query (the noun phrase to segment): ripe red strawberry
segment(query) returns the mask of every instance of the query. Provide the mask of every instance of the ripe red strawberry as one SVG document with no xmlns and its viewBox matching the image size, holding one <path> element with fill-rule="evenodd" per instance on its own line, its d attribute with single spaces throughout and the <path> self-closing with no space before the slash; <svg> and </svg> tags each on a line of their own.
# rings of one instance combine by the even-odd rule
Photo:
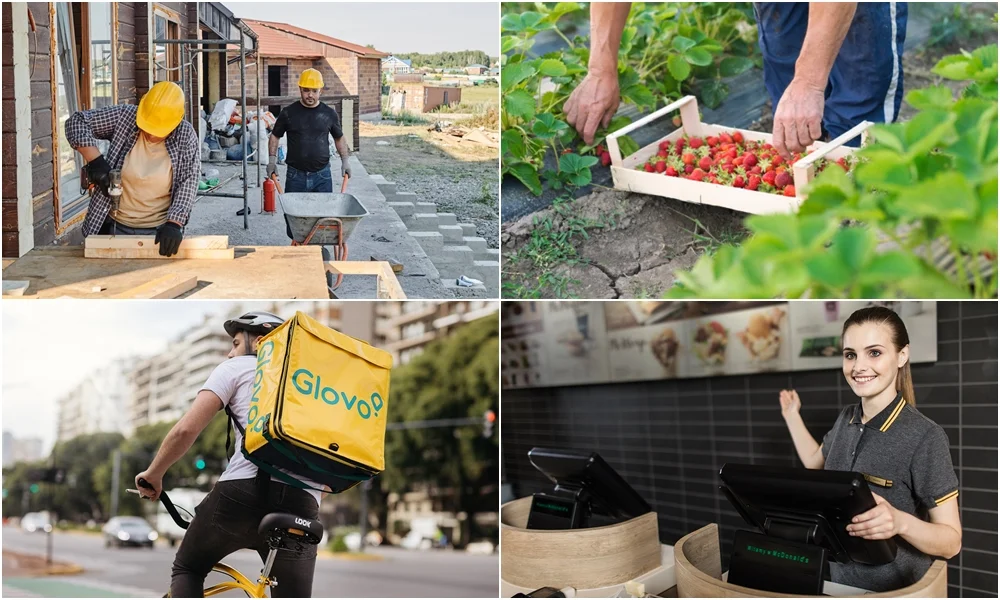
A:
<svg viewBox="0 0 1000 600">
<path fill-rule="evenodd" d="M 775 180 L 776 174 L 773 172 L 765 172 L 762 177 L 762 181 L 770 185 L 775 185 Z"/>
<path fill-rule="evenodd" d="M 741 167 L 744 166 L 744 157 L 742 156 L 737 156 L 733 161 L 734 164 Z"/>
<path fill-rule="evenodd" d="M 729 174 L 733 174 L 736 169 L 736 166 L 732 163 L 724 163 L 720 168 L 725 172 Z"/>
<path fill-rule="evenodd" d="M 655 171 L 659 173 L 662 173 L 666 171 L 667 167 L 666 162 L 661 160 L 655 164 Z"/>
<path fill-rule="evenodd" d="M 669 152 L 665 150 L 662 150 L 658 151 L 657 156 L 661 158 L 666 158 L 669 156 Z"/>
<path fill-rule="evenodd" d="M 755 175 L 749 175 L 745 188 L 749 190 L 756 191 L 761 181 L 759 176 Z"/>
<path fill-rule="evenodd" d="M 708 136 L 705 140 L 709 147 L 714 148 L 718 145 L 720 141 L 719 137 L 712 136 Z"/>
<path fill-rule="evenodd" d="M 773 185 L 779 188 L 783 189 L 787 186 L 792 183 L 792 178 L 787 172 L 783 171 L 776 174 L 774 178 Z"/>
<path fill-rule="evenodd" d="M 736 140 L 729 134 L 725 132 L 723 132 L 718 135 L 720 142 L 728 144 L 732 143 Z"/>
<path fill-rule="evenodd" d="M 680 127 L 681 125 L 681 118 L 678 116 L 674 116 L 672 120 L 673 123 L 675 127 Z"/>
<path fill-rule="evenodd" d="M 678 173 L 676 169 L 672 166 L 667 166 L 667 167 L 665 172 L 667 176 L 676 177 L 678 176 Z"/>
<path fill-rule="evenodd" d="M 569 148 L 566 148 L 562 150 L 561 154 L 565 155 L 573 152 L 573 149 Z"/>
<path fill-rule="evenodd" d="M 760 167 L 761 166 L 754 166 L 750 169 L 750 173 L 756 175 L 761 175 L 762 171 Z"/>
<path fill-rule="evenodd" d="M 667 151 L 670 146 L 670 142 L 665 140 L 659 143 L 658 147 L 660 151 Z"/>
<path fill-rule="evenodd" d="M 795 197 L 796 193 L 794 185 L 786 185 L 783 190 L 783 195 L 787 197 Z"/>
<path fill-rule="evenodd" d="M 743 188 L 745 185 L 745 181 L 743 177 L 741 176 L 736 176 L 733 181 L 732 186 L 732 187 Z"/>
<path fill-rule="evenodd" d="M 600 153 L 600 161 L 602 166 L 608 167 L 611 163 L 611 155 L 607 151 Z"/>
<path fill-rule="evenodd" d="M 745 152 L 743 155 L 743 165 L 747 167 L 754 167 L 758 162 L 757 156 L 750 152 Z"/>
<path fill-rule="evenodd" d="M 693 165 L 695 162 L 695 155 L 691 153 L 684 153 L 682 157 L 682 162 L 686 165 Z"/>
<path fill-rule="evenodd" d="M 652 164 L 647 162 L 644 166 L 644 170 L 651 173 L 654 172 L 654 168 Z"/>
<path fill-rule="evenodd" d="M 686 164 L 684 168 L 684 173 L 690 175 L 695 169 L 695 168 L 693 164 Z"/>
<path fill-rule="evenodd" d="M 689 175 L 688 179 L 698 181 L 702 181 L 706 177 L 706 173 L 700 169 L 696 169 Z"/>
<path fill-rule="evenodd" d="M 688 141 L 688 145 L 693 149 L 697 149 L 701 147 L 704 143 L 703 139 L 699 137 L 691 137 Z"/>
<path fill-rule="evenodd" d="M 846 172 L 850 171 L 849 170 L 849 166 L 846 161 L 845 157 L 840 157 L 842 158 L 837 159 L 836 163 L 841 166 L 844 170 Z"/>
<path fill-rule="evenodd" d="M 595 148 L 595 153 L 599 156 L 605 152 L 606 151 L 605 147 L 601 144 L 598 144 Z"/>
<path fill-rule="evenodd" d="M 738 156 L 738 152 L 736 148 L 732 147 L 726 151 L 725 156 L 735 160 Z"/>
<path fill-rule="evenodd" d="M 697 165 L 706 172 L 710 170 L 714 163 L 708 156 L 701 158 Z"/>
<path fill-rule="evenodd" d="M 738 131 L 734 131 L 732 135 L 732 140 L 736 143 L 741 145 L 744 141 L 743 134 Z"/>
</svg>

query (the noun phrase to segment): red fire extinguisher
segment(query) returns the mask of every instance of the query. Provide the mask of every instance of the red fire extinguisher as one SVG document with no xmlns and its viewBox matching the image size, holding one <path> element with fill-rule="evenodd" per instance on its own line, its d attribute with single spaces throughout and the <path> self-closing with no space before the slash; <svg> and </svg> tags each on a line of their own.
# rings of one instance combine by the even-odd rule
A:
<svg viewBox="0 0 1000 600">
<path fill-rule="evenodd" d="M 275 198 L 278 184 L 275 178 L 267 178 L 263 183 L 263 212 L 268 213 L 272 213 L 276 211 Z"/>
</svg>

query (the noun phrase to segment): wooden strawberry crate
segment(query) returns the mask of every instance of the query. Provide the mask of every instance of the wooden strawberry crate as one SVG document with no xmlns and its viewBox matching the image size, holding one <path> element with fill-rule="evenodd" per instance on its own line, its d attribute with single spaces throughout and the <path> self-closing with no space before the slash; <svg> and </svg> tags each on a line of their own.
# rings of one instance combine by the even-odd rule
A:
<svg viewBox="0 0 1000 600">
<path fill-rule="evenodd" d="M 720 126 L 701 122 L 695 96 L 687 96 L 609 135 L 607 141 L 612 164 L 611 168 L 615 189 L 673 198 L 689 203 L 715 205 L 746 213 L 763 214 L 795 212 L 805 199 L 803 191 L 816 175 L 815 163 L 822 158 L 833 160 L 852 155 L 857 149 L 842 145 L 860 135 L 862 144 L 866 143 L 871 122 L 865 121 L 828 143 L 817 142 L 808 148 L 808 154 L 792 165 L 792 172 L 796 193 L 795 197 L 744 189 L 636 170 L 659 151 L 659 143 L 665 140 L 671 142 L 685 135 L 703 137 L 728 132 L 739 131 L 746 139 L 771 143 L 771 134 Z M 681 127 L 623 159 L 617 139 L 675 111 L 680 112 Z"/>
</svg>

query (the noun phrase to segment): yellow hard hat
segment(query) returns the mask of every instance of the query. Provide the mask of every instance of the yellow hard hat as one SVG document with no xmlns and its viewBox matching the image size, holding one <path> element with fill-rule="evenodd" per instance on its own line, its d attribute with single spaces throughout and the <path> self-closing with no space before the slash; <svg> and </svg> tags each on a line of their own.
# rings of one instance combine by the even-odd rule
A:
<svg viewBox="0 0 1000 600">
<path fill-rule="evenodd" d="M 322 75 L 318 70 L 310 68 L 303 71 L 300 77 L 298 85 L 302 88 L 313 89 L 322 89 L 324 86 Z"/>
<path fill-rule="evenodd" d="M 139 103 L 136 124 L 142 130 L 156 137 L 167 137 L 183 120 L 185 109 L 184 91 L 176 83 L 164 81 L 155 84 L 142 98 Z"/>
</svg>

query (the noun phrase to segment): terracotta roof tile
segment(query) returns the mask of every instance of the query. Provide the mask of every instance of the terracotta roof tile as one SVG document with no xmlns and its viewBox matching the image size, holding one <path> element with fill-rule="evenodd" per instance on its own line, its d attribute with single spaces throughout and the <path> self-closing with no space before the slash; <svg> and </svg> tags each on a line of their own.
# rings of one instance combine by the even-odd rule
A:
<svg viewBox="0 0 1000 600">
<path fill-rule="evenodd" d="M 324 55 L 322 49 L 315 43 L 296 36 L 287 34 L 268 27 L 257 25 L 249 21 L 245 21 L 258 36 L 258 45 L 262 56 L 279 57 L 320 58 Z M 231 45 L 231 48 L 239 49 Z"/>
<path fill-rule="evenodd" d="M 260 45 L 263 56 L 273 55 L 269 44 L 277 44 L 277 40 L 271 41 L 271 32 L 284 32 L 293 36 L 285 35 L 281 33 L 276 34 L 284 38 L 298 36 L 317 42 L 337 47 L 371 58 L 386 58 L 389 54 L 370 48 L 321 34 L 285 23 L 247 19 L 242 20 L 260 36 Z M 268 39 L 263 38 L 266 34 Z"/>
</svg>

